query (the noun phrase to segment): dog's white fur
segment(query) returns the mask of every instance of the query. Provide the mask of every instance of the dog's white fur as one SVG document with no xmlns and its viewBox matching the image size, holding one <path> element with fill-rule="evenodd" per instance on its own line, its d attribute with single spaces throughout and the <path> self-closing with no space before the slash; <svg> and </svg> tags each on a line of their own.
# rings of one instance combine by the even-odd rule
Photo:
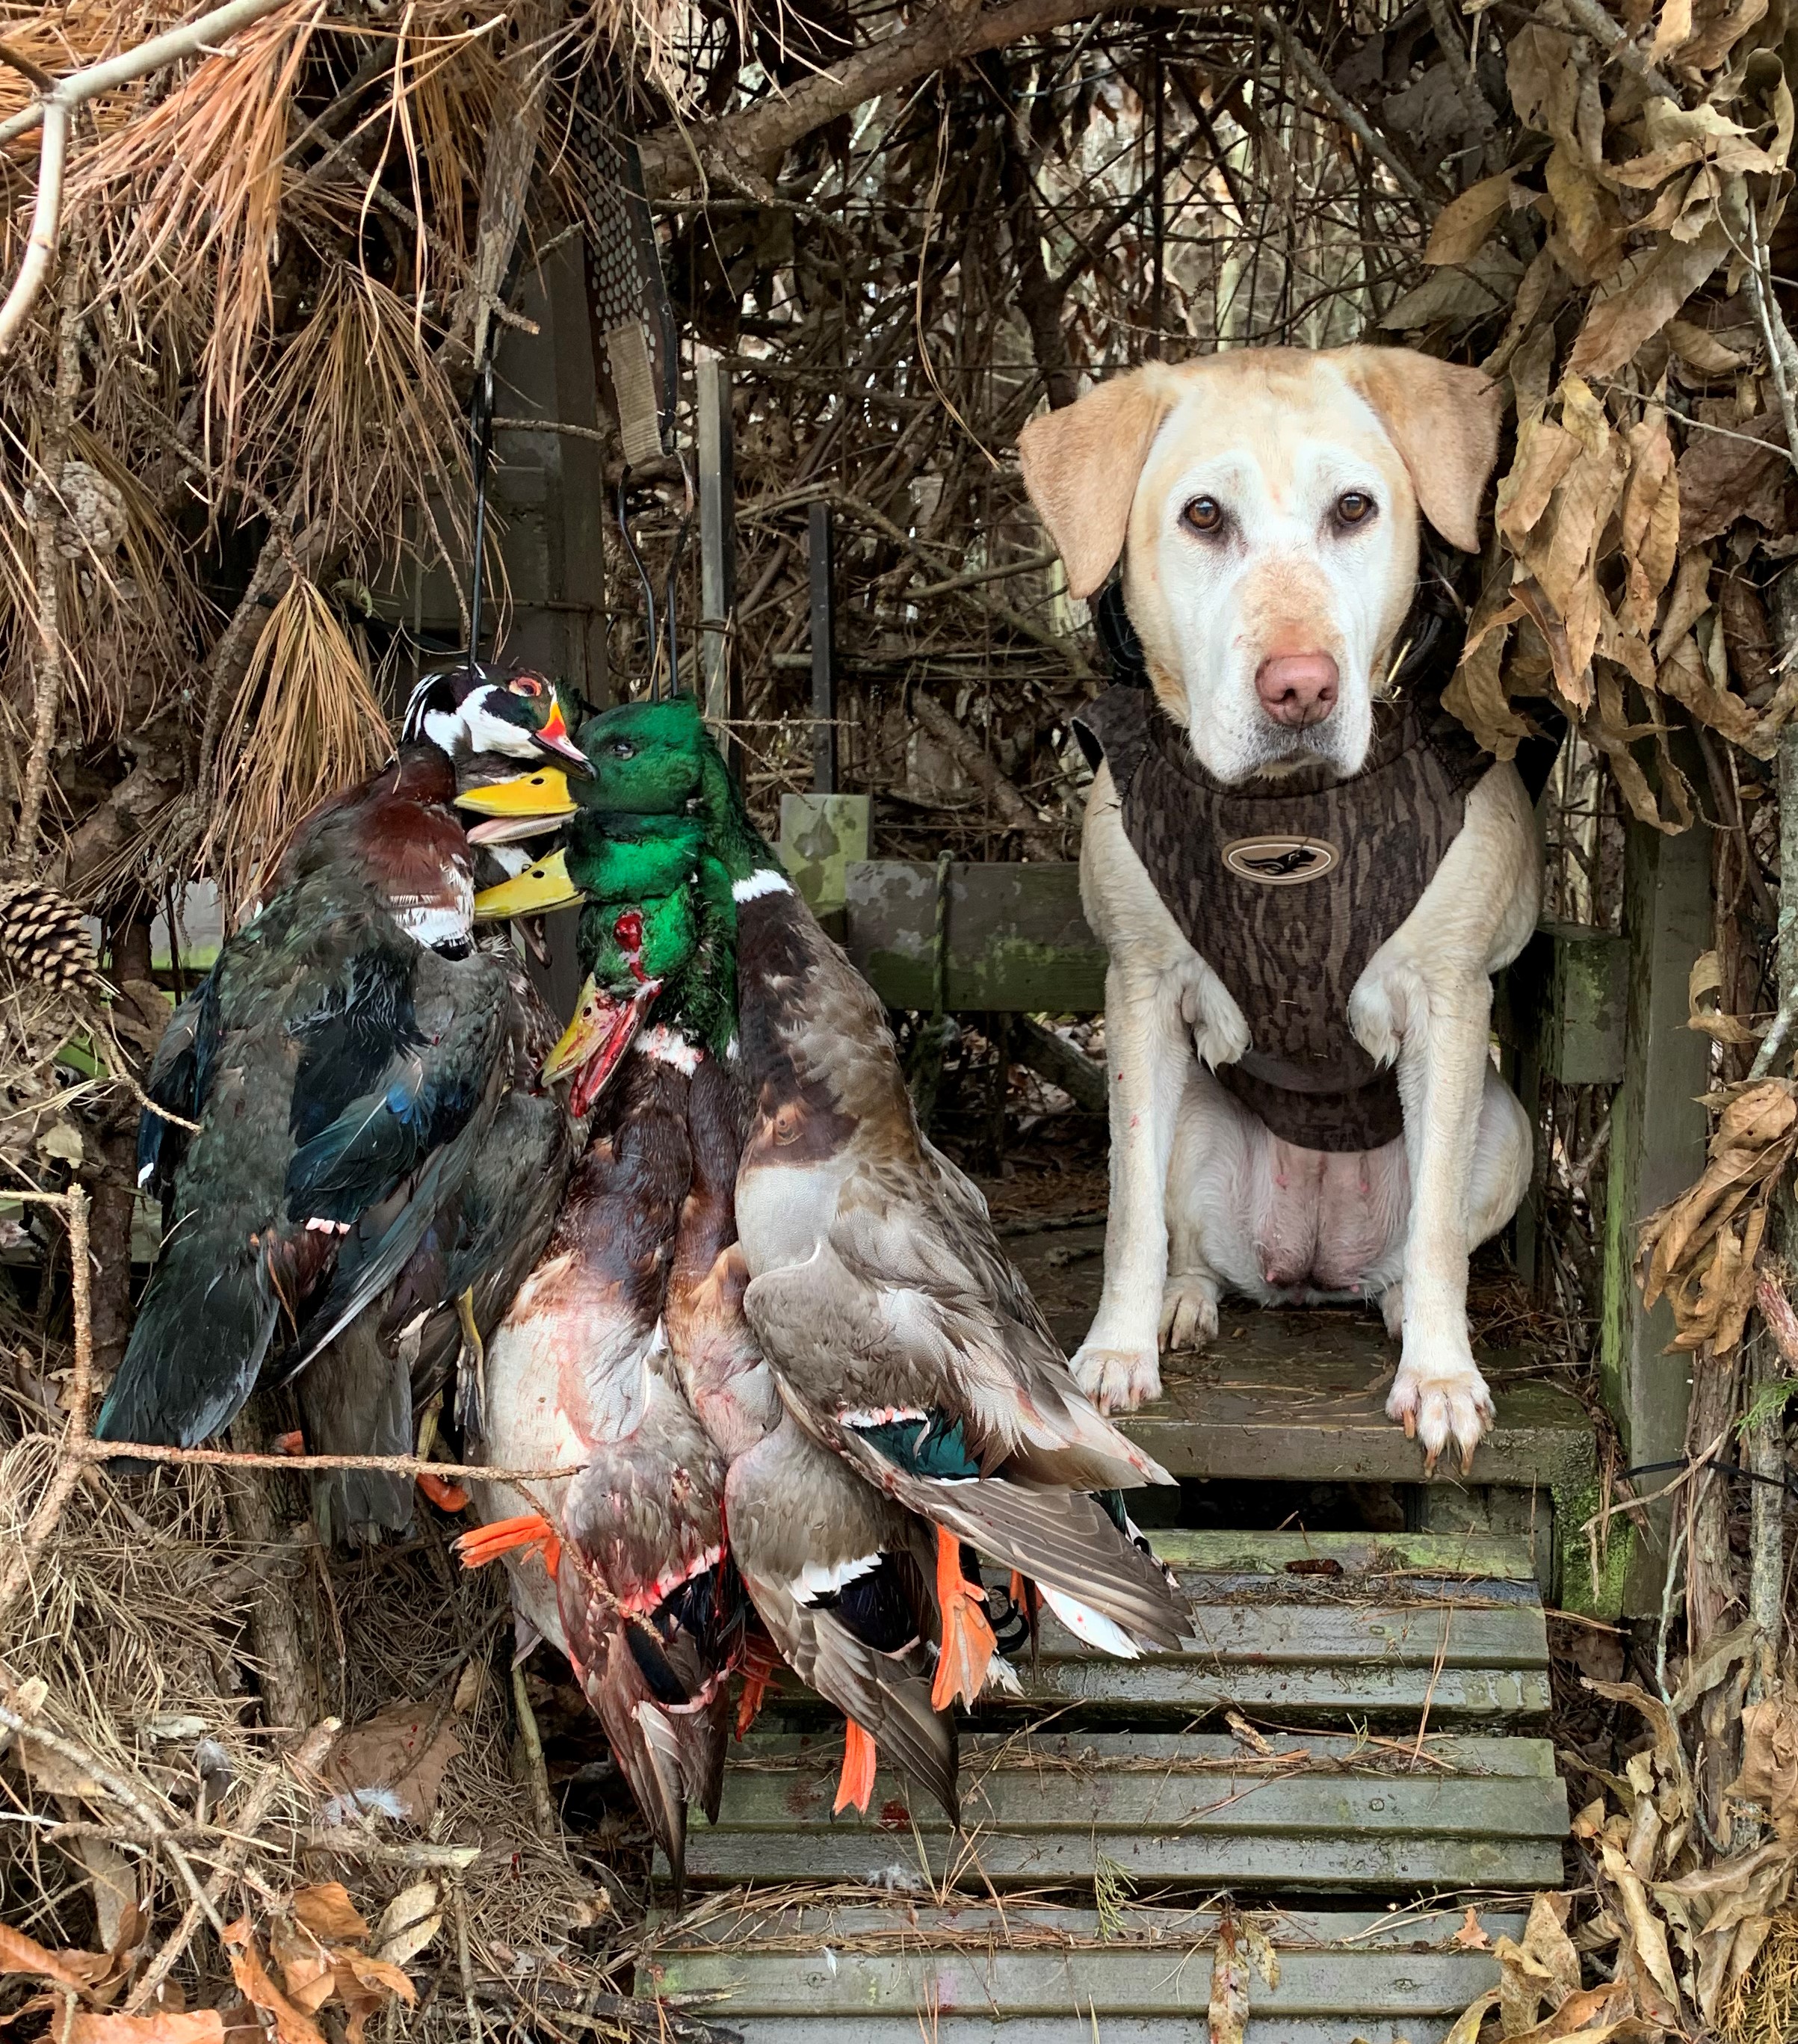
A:
<svg viewBox="0 0 1798 2044">
<path fill-rule="evenodd" d="M 1181 1347 L 1210 1339 L 1224 1290 L 1266 1301 L 1377 1297 L 1402 1352 L 1387 1412 L 1422 1439 L 1430 1464 L 1451 1440 L 1468 1459 L 1492 1417 L 1491 1398 L 1472 1356 L 1465 1310 L 1469 1251 L 1511 1217 L 1529 1180 L 1532 1137 L 1525 1113 L 1490 1065 L 1491 974 L 1518 955 L 1538 919 L 1541 857 L 1531 809 L 1514 766 L 1493 766 L 1468 795 L 1464 824 L 1414 911 L 1369 961 L 1349 1000 L 1350 1032 L 1374 1058 L 1396 1062 L 1405 1127 L 1402 1139 L 1366 1156 L 1330 1155 L 1281 1144 L 1211 1075 L 1249 1047 L 1247 1024 L 1230 993 L 1181 933 L 1126 837 L 1108 769 L 1097 773 L 1086 813 L 1081 877 L 1087 917 L 1109 951 L 1106 1006 L 1112 1186 L 1102 1302 L 1074 1370 L 1105 1410 L 1126 1409 L 1160 1394 L 1157 1338 Z M 1400 349 L 1243 351 L 1125 375 L 1028 426 L 1020 440 L 1025 482 L 1065 561 L 1073 594 L 1093 594 L 1123 555 L 1124 597 L 1158 698 L 1211 773 L 1232 783 L 1320 757 L 1347 775 L 1365 763 L 1376 694 L 1393 663 L 1416 582 L 1420 513 L 1451 543 L 1471 551 L 1496 449 L 1498 394 L 1481 375 Z M 1300 730 L 1276 723 L 1260 703 L 1254 678 L 1264 660 L 1320 652 L 1336 661 L 1339 695 L 1327 716 Z M 1335 510 L 1346 491 L 1373 498 L 1373 514 L 1348 526 Z M 1224 511 L 1216 530 L 1197 532 L 1183 514 L 1201 496 Z"/>
</svg>

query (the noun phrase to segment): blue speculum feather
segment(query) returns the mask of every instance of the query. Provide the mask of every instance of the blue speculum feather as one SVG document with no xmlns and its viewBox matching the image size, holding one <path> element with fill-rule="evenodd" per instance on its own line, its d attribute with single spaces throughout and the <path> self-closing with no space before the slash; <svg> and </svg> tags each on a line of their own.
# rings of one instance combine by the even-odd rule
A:
<svg viewBox="0 0 1798 2044">
<path fill-rule="evenodd" d="M 889 1421 L 853 1428 L 856 1438 L 866 1442 L 886 1459 L 913 1475 L 933 1481 L 963 1481 L 978 1478 L 982 1473 L 980 1465 L 967 1446 L 960 1416 L 951 1420 L 939 1412 L 924 1418 Z"/>
</svg>

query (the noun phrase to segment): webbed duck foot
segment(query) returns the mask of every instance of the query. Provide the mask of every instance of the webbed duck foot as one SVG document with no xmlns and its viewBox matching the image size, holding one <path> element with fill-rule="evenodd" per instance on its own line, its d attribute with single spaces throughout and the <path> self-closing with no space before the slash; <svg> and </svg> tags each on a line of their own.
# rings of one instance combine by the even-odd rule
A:
<svg viewBox="0 0 1798 2044">
<path fill-rule="evenodd" d="M 833 1816 L 851 1806 L 865 1815 L 870 1798 L 876 1772 L 877 1745 L 874 1738 L 854 1719 L 845 1719 L 844 1752 L 832 1813 Z"/>
<path fill-rule="evenodd" d="M 540 1554 L 552 1578 L 557 1574 L 561 1557 L 560 1537 L 541 1513 L 532 1512 L 498 1521 L 471 1530 L 455 1541 L 453 1547 L 465 1569 L 482 1567 L 510 1552 L 533 1550 Z"/>
<path fill-rule="evenodd" d="M 941 1643 L 932 1692 L 932 1708 L 943 1711 L 959 1696 L 971 1706 L 981 1692 L 996 1646 L 994 1633 L 986 1616 L 985 1593 L 979 1583 L 969 1581 L 961 1566 L 960 1543 L 955 1536 L 939 1527 L 937 1530 L 936 1590 L 941 1621 Z"/>
</svg>

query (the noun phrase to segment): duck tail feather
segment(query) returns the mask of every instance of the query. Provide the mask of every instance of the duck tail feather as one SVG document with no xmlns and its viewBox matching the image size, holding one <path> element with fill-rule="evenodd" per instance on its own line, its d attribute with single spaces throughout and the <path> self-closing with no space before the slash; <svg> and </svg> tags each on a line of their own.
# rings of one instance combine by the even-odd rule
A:
<svg viewBox="0 0 1798 2044">
<path fill-rule="evenodd" d="M 1009 1567 L 1112 1620 L 1135 1642 L 1172 1650 L 1178 1646 L 1187 1619 L 1186 1605 L 1169 1584 L 1155 1559 L 1127 1539 L 1092 1497 L 1081 1491 L 1032 1489 L 1001 1479 L 952 1485 L 905 1481 L 895 1493 L 908 1505 Z"/>
<path fill-rule="evenodd" d="M 235 1417 L 253 1391 L 274 1335 L 279 1304 L 259 1255 L 232 1258 L 219 1245 L 190 1231 L 171 1244 L 144 1300 L 117 1375 L 98 1416 L 94 1431 L 101 1440 L 193 1447 L 219 1431 Z"/>
</svg>

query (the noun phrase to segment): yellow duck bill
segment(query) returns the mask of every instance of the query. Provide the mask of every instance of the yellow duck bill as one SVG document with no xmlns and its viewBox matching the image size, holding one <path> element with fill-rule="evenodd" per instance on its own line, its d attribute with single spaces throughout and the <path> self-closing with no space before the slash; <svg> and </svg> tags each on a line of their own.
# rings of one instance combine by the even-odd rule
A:
<svg viewBox="0 0 1798 2044">
<path fill-rule="evenodd" d="M 620 1001 L 599 989 L 590 975 L 582 986 L 574 1017 L 542 1066 L 540 1078 L 546 1084 L 572 1074 L 569 1109 L 576 1117 L 586 1114 L 597 1101 L 644 1020 L 663 986 L 660 979 L 644 978 L 627 1001 Z"/>
<path fill-rule="evenodd" d="M 456 797 L 457 806 L 482 816 L 498 818 L 555 820 L 573 816 L 578 805 L 569 792 L 567 778 L 559 769 L 547 768 L 470 789 Z"/>
<path fill-rule="evenodd" d="M 534 863 L 516 877 L 476 893 L 473 915 L 478 922 L 547 912 L 583 900 L 583 891 L 568 876 L 565 854 L 559 850 L 547 859 Z"/>
</svg>

